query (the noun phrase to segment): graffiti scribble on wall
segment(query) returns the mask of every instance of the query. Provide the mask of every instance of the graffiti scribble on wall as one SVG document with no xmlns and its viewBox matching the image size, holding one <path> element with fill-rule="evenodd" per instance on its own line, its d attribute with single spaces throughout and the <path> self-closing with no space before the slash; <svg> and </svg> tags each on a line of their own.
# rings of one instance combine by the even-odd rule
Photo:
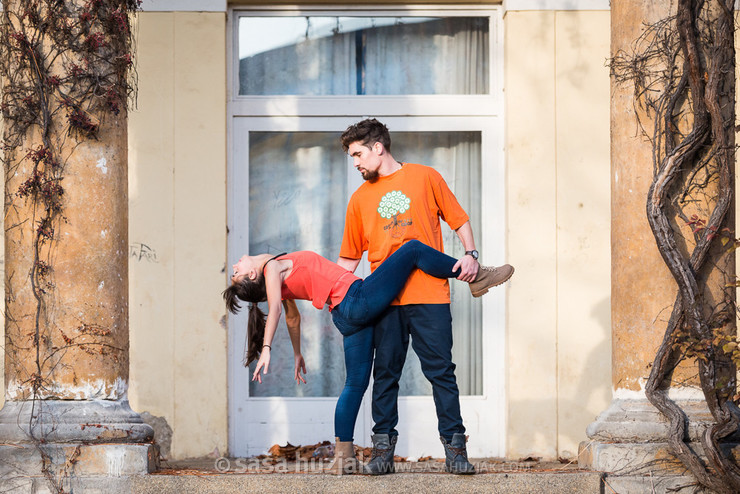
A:
<svg viewBox="0 0 740 494">
<path fill-rule="evenodd" d="M 130 245 L 129 250 L 129 257 L 138 261 L 144 260 L 150 262 L 159 263 L 156 251 L 147 245 L 139 242 L 135 242 Z"/>
</svg>

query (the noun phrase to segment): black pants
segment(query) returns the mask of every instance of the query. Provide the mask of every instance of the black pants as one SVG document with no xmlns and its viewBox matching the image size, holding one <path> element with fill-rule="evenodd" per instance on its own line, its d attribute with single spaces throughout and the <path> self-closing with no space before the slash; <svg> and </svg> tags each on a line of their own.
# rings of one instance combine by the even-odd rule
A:
<svg viewBox="0 0 740 494">
<path fill-rule="evenodd" d="M 415 304 L 402 306 L 391 306 L 376 322 L 374 329 L 375 356 L 372 413 L 375 424 L 373 430 L 375 434 L 397 435 L 398 411 L 397 401 L 400 379 L 406 356 L 410 335 L 412 339 L 412 346 L 420 361 L 423 374 L 431 383 L 438 421 L 439 434 L 450 442 L 453 434 L 465 432 L 460 412 L 459 392 L 454 371 L 456 366 L 452 361 L 452 321 L 449 304 Z"/>
</svg>

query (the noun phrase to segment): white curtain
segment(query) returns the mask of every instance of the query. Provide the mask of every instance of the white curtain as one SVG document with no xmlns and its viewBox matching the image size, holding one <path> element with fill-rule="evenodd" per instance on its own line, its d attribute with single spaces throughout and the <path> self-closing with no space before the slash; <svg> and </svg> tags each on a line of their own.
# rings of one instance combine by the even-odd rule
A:
<svg viewBox="0 0 740 494">
<path fill-rule="evenodd" d="M 441 173 L 462 206 L 469 216 L 478 247 L 481 237 L 481 140 L 479 132 L 441 132 L 407 133 L 397 132 L 392 134 L 392 154 L 397 160 L 419 163 L 431 166 Z M 450 280 L 453 324 L 453 361 L 457 364 L 456 375 L 461 395 L 482 395 L 482 309 L 481 300 L 472 297 L 467 283 Z M 399 390 L 402 395 L 420 395 L 431 394 L 431 387 L 423 376 L 418 359 L 410 349 Z M 464 249 L 456 234 L 443 222 L 443 233 L 445 252 L 455 258 L 464 256 Z"/>
<path fill-rule="evenodd" d="M 365 55 L 361 59 L 364 63 L 359 71 L 364 83 L 364 94 L 486 94 L 488 90 L 488 20 L 481 18 L 446 18 L 411 24 L 399 24 L 363 31 L 363 40 Z"/>
<path fill-rule="evenodd" d="M 333 95 L 468 94 L 487 94 L 489 84 L 488 55 L 488 19 L 459 17 L 445 18 L 337 18 L 321 32 L 312 29 L 311 18 L 304 18 L 303 25 L 294 18 L 283 18 L 282 29 L 292 32 L 280 34 L 294 40 L 291 44 L 275 47 L 266 40 L 262 52 L 258 46 L 240 47 L 240 51 L 247 51 L 254 54 L 241 58 L 239 67 L 240 95 Z M 239 30 L 251 30 L 253 34 L 262 28 L 260 23 L 281 26 L 280 19 L 242 17 Z M 259 37 L 252 36 L 240 43 L 260 44 Z"/>
</svg>

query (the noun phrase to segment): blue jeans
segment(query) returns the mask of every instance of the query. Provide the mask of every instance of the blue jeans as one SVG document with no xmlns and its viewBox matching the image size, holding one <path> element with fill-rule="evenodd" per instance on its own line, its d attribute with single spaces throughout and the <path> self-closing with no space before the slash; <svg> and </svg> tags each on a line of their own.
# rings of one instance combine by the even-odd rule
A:
<svg viewBox="0 0 740 494">
<path fill-rule="evenodd" d="M 373 326 L 369 326 L 343 338 L 346 375 L 345 385 L 338 399 L 335 411 L 335 435 L 342 441 L 353 441 L 353 434 L 357 417 L 363 396 L 368 386 L 373 360 Z"/>
<path fill-rule="evenodd" d="M 373 343 L 373 323 L 388 307 L 404 286 L 411 273 L 417 268 L 430 275 L 440 278 L 449 278 L 459 276 L 459 269 L 453 273 L 452 269 L 457 260 L 416 240 L 411 240 L 403 245 L 387 259 L 368 277 L 354 282 L 341 302 L 332 310 L 332 318 L 336 327 L 344 335 L 345 365 L 347 375 L 344 388 L 338 400 L 335 412 L 335 433 L 340 441 L 353 441 L 353 431 L 363 395 L 368 385 L 372 365 Z"/>
</svg>

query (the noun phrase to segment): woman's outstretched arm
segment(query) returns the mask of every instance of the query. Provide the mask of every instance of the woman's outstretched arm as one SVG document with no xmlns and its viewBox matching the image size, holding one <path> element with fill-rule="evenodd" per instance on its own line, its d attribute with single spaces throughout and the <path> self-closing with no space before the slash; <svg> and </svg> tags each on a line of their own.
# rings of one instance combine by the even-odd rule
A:
<svg viewBox="0 0 740 494">
<path fill-rule="evenodd" d="M 306 369 L 304 360 L 301 353 L 300 327 L 301 317 L 295 301 L 291 299 L 283 300 L 283 306 L 285 309 L 285 315 L 286 323 L 294 352 L 295 365 L 294 370 L 294 377 L 297 383 L 301 382 L 306 383 L 305 378 L 301 375 L 300 370 L 306 375 Z"/>
<path fill-rule="evenodd" d="M 271 350 L 272 343 L 282 311 L 281 300 L 281 289 L 282 281 L 280 275 L 280 271 L 276 263 L 268 263 L 264 269 L 264 275 L 269 312 L 267 316 L 266 321 L 262 350 L 253 374 L 252 381 L 256 380 L 261 383 L 260 369 L 263 374 L 267 374 L 269 369 Z"/>
</svg>

